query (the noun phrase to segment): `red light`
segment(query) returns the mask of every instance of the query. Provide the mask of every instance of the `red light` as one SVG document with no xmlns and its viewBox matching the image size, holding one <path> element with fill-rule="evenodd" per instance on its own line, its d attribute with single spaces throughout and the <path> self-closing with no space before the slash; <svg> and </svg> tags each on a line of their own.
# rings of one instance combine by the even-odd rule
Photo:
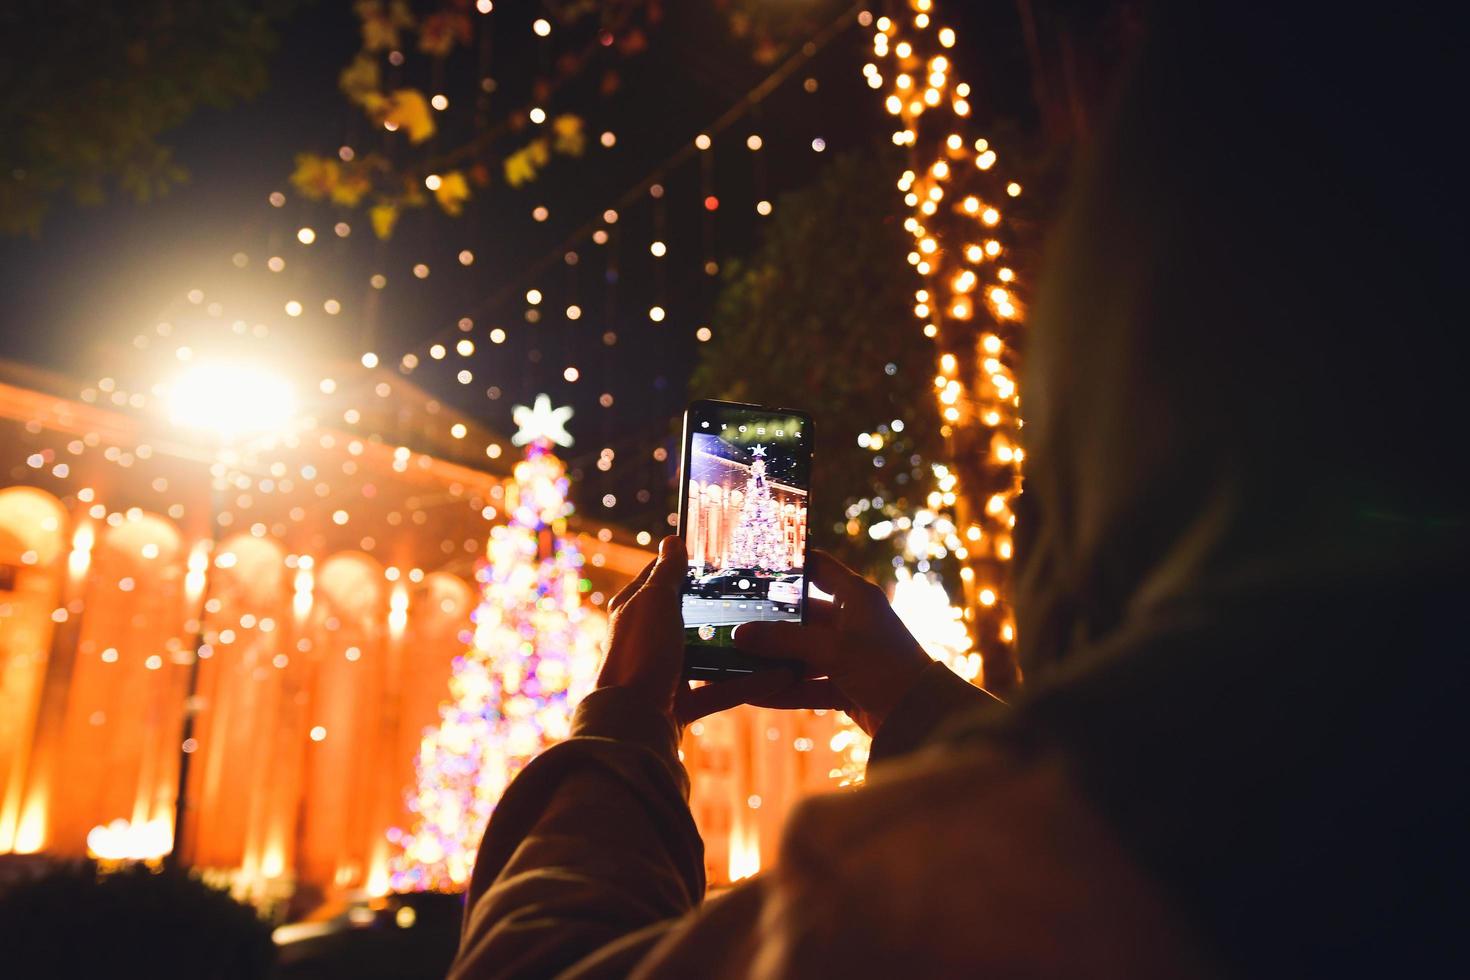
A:
<svg viewBox="0 0 1470 980">
<path fill-rule="evenodd" d="M 717 197 L 713 195 L 705 197 L 704 204 L 706 210 L 711 211 L 717 210 L 719 206 L 719 201 Z"/>
</svg>

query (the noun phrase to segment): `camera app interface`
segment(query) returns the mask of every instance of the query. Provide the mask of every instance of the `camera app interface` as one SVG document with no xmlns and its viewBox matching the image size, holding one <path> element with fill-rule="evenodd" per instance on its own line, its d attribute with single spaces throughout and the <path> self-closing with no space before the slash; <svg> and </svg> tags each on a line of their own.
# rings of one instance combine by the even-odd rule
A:
<svg viewBox="0 0 1470 980">
<path fill-rule="evenodd" d="M 685 539 L 689 562 L 681 603 L 687 643 L 731 647 L 734 626 L 754 620 L 800 621 L 805 597 L 804 562 L 808 512 L 807 504 L 810 463 L 810 435 L 806 419 L 749 410 L 703 410 L 690 419 L 685 510 Z"/>
</svg>

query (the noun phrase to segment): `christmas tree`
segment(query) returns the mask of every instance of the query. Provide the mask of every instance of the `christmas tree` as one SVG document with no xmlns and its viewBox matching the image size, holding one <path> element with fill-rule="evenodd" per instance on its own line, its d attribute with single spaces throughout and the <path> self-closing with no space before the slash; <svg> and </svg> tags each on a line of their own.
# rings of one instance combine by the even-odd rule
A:
<svg viewBox="0 0 1470 980">
<path fill-rule="evenodd" d="M 417 784 L 407 799 L 415 820 L 410 830 L 390 830 L 389 839 L 401 849 L 394 856 L 391 880 L 394 890 L 457 890 L 467 884 L 484 827 L 510 780 L 541 750 L 567 737 L 572 709 L 591 686 L 599 655 L 591 616 L 580 606 L 581 555 L 564 536 L 568 483 L 563 465 L 552 451 L 553 444 L 571 444 L 563 425 L 571 409 L 551 409 L 549 399 L 539 396 L 534 409 L 516 408 L 517 444 L 527 446 L 526 457 L 517 464 L 504 501 L 508 522 L 492 530 L 485 559 L 476 571 L 483 597 L 473 616 L 473 641 L 453 663 L 448 700 L 440 705 L 440 724 L 425 730 L 416 764 Z"/>
<path fill-rule="evenodd" d="M 759 569 L 770 571 L 785 571 L 790 568 L 789 551 L 781 523 L 778 503 L 772 498 L 766 476 L 765 448 L 757 444 L 752 451 L 751 474 L 746 485 L 742 507 L 735 527 L 732 532 L 728 558 L 729 567 Z"/>
</svg>

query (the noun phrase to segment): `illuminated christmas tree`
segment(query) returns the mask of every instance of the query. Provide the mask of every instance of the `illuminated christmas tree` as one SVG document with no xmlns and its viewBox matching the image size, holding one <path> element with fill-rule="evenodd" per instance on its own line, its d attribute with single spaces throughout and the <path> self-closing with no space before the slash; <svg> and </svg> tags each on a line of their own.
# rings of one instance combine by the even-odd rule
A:
<svg viewBox="0 0 1470 980">
<path fill-rule="evenodd" d="M 752 451 L 751 474 L 746 485 L 742 507 L 735 527 L 732 532 L 728 558 L 728 567 L 761 569 L 771 571 L 785 571 L 790 568 L 789 551 L 781 523 L 778 503 L 772 498 L 766 476 L 765 448 L 757 444 Z"/>
<path fill-rule="evenodd" d="M 539 752 L 568 735 L 572 709 L 591 686 L 598 659 L 597 641 L 589 613 L 580 606 L 581 555 L 565 536 L 568 479 L 552 447 L 572 443 L 563 426 L 572 409 L 553 409 L 543 394 L 532 410 L 518 406 L 514 417 L 520 429 L 512 441 L 526 447 L 526 457 L 517 464 L 504 501 L 508 522 L 492 530 L 485 559 L 476 571 L 483 597 L 473 616 L 473 642 L 453 663 L 449 699 L 440 705 L 440 725 L 425 730 L 416 764 L 417 786 L 409 792 L 408 807 L 416 816 L 411 830 L 390 830 L 389 839 L 401 849 L 394 857 L 391 882 L 395 890 L 458 890 L 467 884 L 484 827 L 510 780 Z"/>
</svg>

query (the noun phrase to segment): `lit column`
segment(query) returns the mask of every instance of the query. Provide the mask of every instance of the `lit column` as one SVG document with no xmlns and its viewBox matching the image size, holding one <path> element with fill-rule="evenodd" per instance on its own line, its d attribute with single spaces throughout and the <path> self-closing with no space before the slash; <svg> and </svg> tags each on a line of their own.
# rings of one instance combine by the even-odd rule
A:
<svg viewBox="0 0 1470 980">
<path fill-rule="evenodd" d="M 199 603 L 192 654 L 189 660 L 180 737 L 179 768 L 174 811 L 173 844 L 169 859 L 176 864 L 183 863 L 186 845 L 190 760 L 199 746 L 195 736 L 201 651 L 205 644 L 205 622 L 211 582 L 207 574 L 209 555 L 218 549 L 222 494 L 228 489 L 226 464 L 253 439 L 288 431 L 296 416 L 296 396 L 291 382 L 270 370 L 234 361 L 199 361 L 168 385 L 167 399 L 171 424 L 209 434 L 214 443 L 215 463 L 210 468 L 209 542 L 197 545 L 190 558 L 185 590 L 190 606 Z"/>
<path fill-rule="evenodd" d="M 71 685 L 84 606 L 83 598 L 95 540 L 95 528 L 84 516 L 76 525 L 67 562 L 67 572 L 51 619 L 55 625 L 52 631 L 35 723 L 27 785 L 12 847 L 16 853 L 33 853 L 47 846 L 48 808 L 56 754 L 61 741 L 68 693 Z"/>
<path fill-rule="evenodd" d="M 401 677 L 409 610 L 409 595 L 404 582 L 397 581 L 389 596 L 388 631 L 384 683 L 374 743 L 370 751 L 376 764 L 372 770 L 371 800 L 372 818 L 369 822 L 367 892 L 373 898 L 385 896 L 390 891 L 388 827 L 392 824 L 401 788 L 394 779 L 397 771 L 390 761 L 397 742 L 401 710 Z"/>
</svg>

